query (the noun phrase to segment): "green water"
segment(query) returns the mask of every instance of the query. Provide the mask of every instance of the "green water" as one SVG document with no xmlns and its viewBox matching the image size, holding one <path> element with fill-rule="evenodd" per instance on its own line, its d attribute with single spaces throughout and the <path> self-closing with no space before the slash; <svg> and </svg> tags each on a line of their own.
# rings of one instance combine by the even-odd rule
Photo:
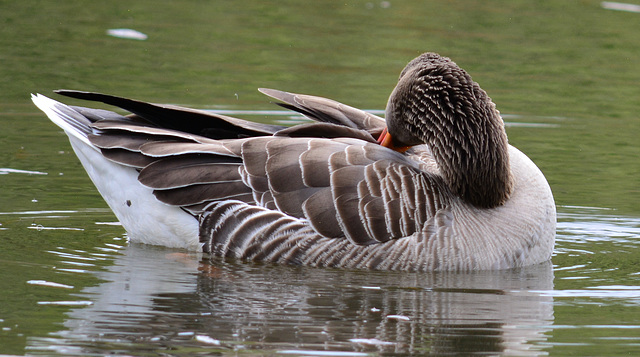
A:
<svg viewBox="0 0 640 357">
<path fill-rule="evenodd" d="M 353 1 L 279 2 L 223 1 L 0 1 L 0 168 L 40 172 L 0 175 L 0 354 L 128 354 L 141 355 L 213 353 L 270 355 L 295 350 L 351 351 L 376 354 L 510 353 L 510 349 L 524 355 L 633 355 L 640 351 L 640 258 L 640 145 L 637 138 L 640 133 L 640 14 L 602 9 L 600 1 Z M 453 58 L 489 93 L 507 121 L 509 141 L 533 159 L 549 180 L 559 209 L 558 241 L 552 267 L 522 272 L 418 276 L 258 266 L 228 262 L 199 265 L 197 256 L 172 260 L 172 250 L 127 245 L 121 227 L 107 223 L 115 221 L 71 151 L 64 134 L 31 105 L 28 94 L 62 88 L 101 91 L 150 101 L 213 109 L 239 110 L 276 109 L 256 88 L 267 87 L 325 96 L 365 109 L 382 109 L 402 67 L 423 51 L 435 51 Z M 149 35 L 143 41 L 107 36 L 106 30 L 129 27 Z M 108 291 L 134 292 L 133 286 L 147 287 L 127 300 L 114 299 Z M 387 319 L 370 308 L 410 317 L 408 322 Z M 91 306 L 47 305 L 52 301 L 78 301 Z M 292 119 L 265 115 L 249 115 L 263 122 Z M 393 344 L 361 344 L 349 339 L 376 339 Z M 196 339 L 202 334 L 221 341 L 220 346 Z M 57 288 L 32 282 L 42 280 L 73 287 Z M 141 260 L 146 275 L 131 273 Z M 175 265 L 175 271 L 163 270 L 168 261 Z M 163 285 L 147 284 L 152 276 Z"/>
</svg>

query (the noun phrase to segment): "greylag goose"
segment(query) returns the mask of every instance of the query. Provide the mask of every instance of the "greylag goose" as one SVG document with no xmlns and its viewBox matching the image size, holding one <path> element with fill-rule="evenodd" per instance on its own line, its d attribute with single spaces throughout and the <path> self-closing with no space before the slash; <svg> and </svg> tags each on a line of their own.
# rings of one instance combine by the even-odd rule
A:
<svg viewBox="0 0 640 357">
<path fill-rule="evenodd" d="M 38 94 L 31 96 L 35 104 L 69 136 L 72 147 L 102 196 L 125 228 L 131 241 L 200 250 L 213 256 L 322 267 L 415 271 L 508 269 L 539 263 L 550 259 L 554 245 L 556 214 L 552 192 L 543 174 L 528 157 L 508 143 L 503 122 L 492 101 L 473 79 L 450 59 L 434 53 L 425 53 L 411 61 L 400 74 L 399 80 L 388 101 L 385 119 L 325 98 L 260 88 L 261 92 L 316 122 L 288 127 L 256 123 L 209 112 L 168 105 L 159 105 L 97 93 L 63 90 L 56 92 L 69 97 L 106 103 L 131 112 L 127 117 L 109 111 L 68 106 Z"/>
</svg>

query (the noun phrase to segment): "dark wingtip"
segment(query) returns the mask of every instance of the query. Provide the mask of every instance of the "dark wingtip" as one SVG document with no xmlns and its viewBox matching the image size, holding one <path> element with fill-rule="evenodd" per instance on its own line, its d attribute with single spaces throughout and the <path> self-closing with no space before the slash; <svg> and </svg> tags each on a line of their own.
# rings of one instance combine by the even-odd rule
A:
<svg viewBox="0 0 640 357">
<path fill-rule="evenodd" d="M 68 97 L 79 99 L 95 101 L 100 99 L 95 99 L 98 97 L 105 97 L 108 96 L 100 93 L 74 90 L 64 89 L 53 90 L 54 93 Z"/>
</svg>

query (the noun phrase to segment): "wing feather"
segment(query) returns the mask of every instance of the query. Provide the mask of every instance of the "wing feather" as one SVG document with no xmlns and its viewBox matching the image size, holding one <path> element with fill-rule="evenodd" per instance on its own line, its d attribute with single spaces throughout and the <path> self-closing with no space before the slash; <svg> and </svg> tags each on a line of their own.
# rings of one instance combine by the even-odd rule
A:
<svg viewBox="0 0 640 357">
<path fill-rule="evenodd" d="M 439 175 L 423 171 L 420 165 L 407 156 L 377 145 L 374 138 L 384 127 L 384 120 L 368 113 L 328 99 L 271 90 L 261 90 L 266 94 L 284 102 L 283 106 L 291 108 L 321 122 L 285 129 L 281 127 L 255 124 L 232 118 L 172 106 L 151 104 L 96 94 L 64 92 L 68 95 L 115 104 L 133 112 L 135 116 L 123 117 L 111 112 L 80 109 L 89 120 L 93 132 L 88 138 L 107 158 L 140 169 L 140 183 L 153 189 L 157 198 L 167 204 L 179 206 L 195 215 L 205 214 L 212 203 L 217 204 L 216 212 L 226 206 L 225 202 L 243 202 L 249 205 L 244 207 L 255 216 L 248 215 L 246 220 L 268 224 L 269 210 L 280 210 L 279 218 L 289 222 L 278 225 L 277 232 L 265 227 L 260 229 L 271 238 L 261 253 L 247 236 L 254 233 L 238 230 L 229 232 L 236 241 L 226 243 L 235 254 L 247 257 L 268 256 L 276 260 L 296 256 L 280 245 L 286 244 L 287 229 L 312 229 L 322 237 L 344 239 L 362 245 L 374 245 L 420 233 L 438 211 L 448 203 L 447 189 Z M 337 243 L 333 249 L 315 252 L 313 248 L 308 248 L 308 259 L 339 261 L 349 255 Z M 190 123 L 165 125 L 171 115 L 176 121 L 184 120 Z M 216 220 L 232 219 L 233 214 L 228 212 Z M 360 254 L 357 259 L 367 258 Z M 217 134 L 208 131 L 219 130 Z"/>
<path fill-rule="evenodd" d="M 142 184 L 155 189 L 165 189 L 183 187 L 190 185 L 223 182 L 236 181 L 241 179 L 239 169 L 242 163 L 239 158 L 214 155 L 180 155 L 182 156 L 164 158 L 156 161 L 141 170 L 138 179 Z"/>
<path fill-rule="evenodd" d="M 170 205 L 181 206 L 188 206 L 206 202 L 228 200 L 232 199 L 250 203 L 254 203 L 253 195 L 247 189 L 246 185 L 238 179 L 237 181 L 219 182 L 204 184 L 197 184 L 163 190 L 155 189 L 154 193 L 159 200 Z"/>
<path fill-rule="evenodd" d="M 304 216 L 308 218 L 313 228 L 319 233 L 326 237 L 344 237 L 344 234 L 339 225 L 335 224 L 337 215 L 334 202 L 333 196 L 331 192 L 331 188 L 327 186 L 316 192 L 304 201 L 302 205 Z"/>
<path fill-rule="evenodd" d="M 56 93 L 75 98 L 93 101 L 98 101 L 124 109 L 136 115 L 141 119 L 157 127 L 170 129 L 181 132 L 204 136 L 216 139 L 237 138 L 270 135 L 284 128 L 282 126 L 257 123 L 205 111 L 172 105 L 154 104 L 116 96 L 98 93 L 67 90 L 58 90 Z"/>
<path fill-rule="evenodd" d="M 299 112 L 313 120 L 340 125 L 361 130 L 365 130 L 377 137 L 386 125 L 385 120 L 370 113 L 341 103 L 330 99 L 315 96 L 291 93 L 272 89 L 260 88 L 259 91 L 266 95 L 284 102 L 278 104 L 286 108 Z"/>
</svg>

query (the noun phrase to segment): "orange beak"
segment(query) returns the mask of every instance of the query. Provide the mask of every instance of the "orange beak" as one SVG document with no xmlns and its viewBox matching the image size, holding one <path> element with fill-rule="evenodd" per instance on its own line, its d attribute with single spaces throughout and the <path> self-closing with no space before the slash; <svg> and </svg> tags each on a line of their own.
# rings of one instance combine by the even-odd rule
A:
<svg viewBox="0 0 640 357">
<path fill-rule="evenodd" d="M 403 146 L 399 147 L 394 145 L 393 142 L 391 135 L 388 131 L 386 126 L 377 140 L 378 144 L 382 146 L 386 147 L 398 152 L 403 153 L 408 150 L 411 146 Z"/>
</svg>

